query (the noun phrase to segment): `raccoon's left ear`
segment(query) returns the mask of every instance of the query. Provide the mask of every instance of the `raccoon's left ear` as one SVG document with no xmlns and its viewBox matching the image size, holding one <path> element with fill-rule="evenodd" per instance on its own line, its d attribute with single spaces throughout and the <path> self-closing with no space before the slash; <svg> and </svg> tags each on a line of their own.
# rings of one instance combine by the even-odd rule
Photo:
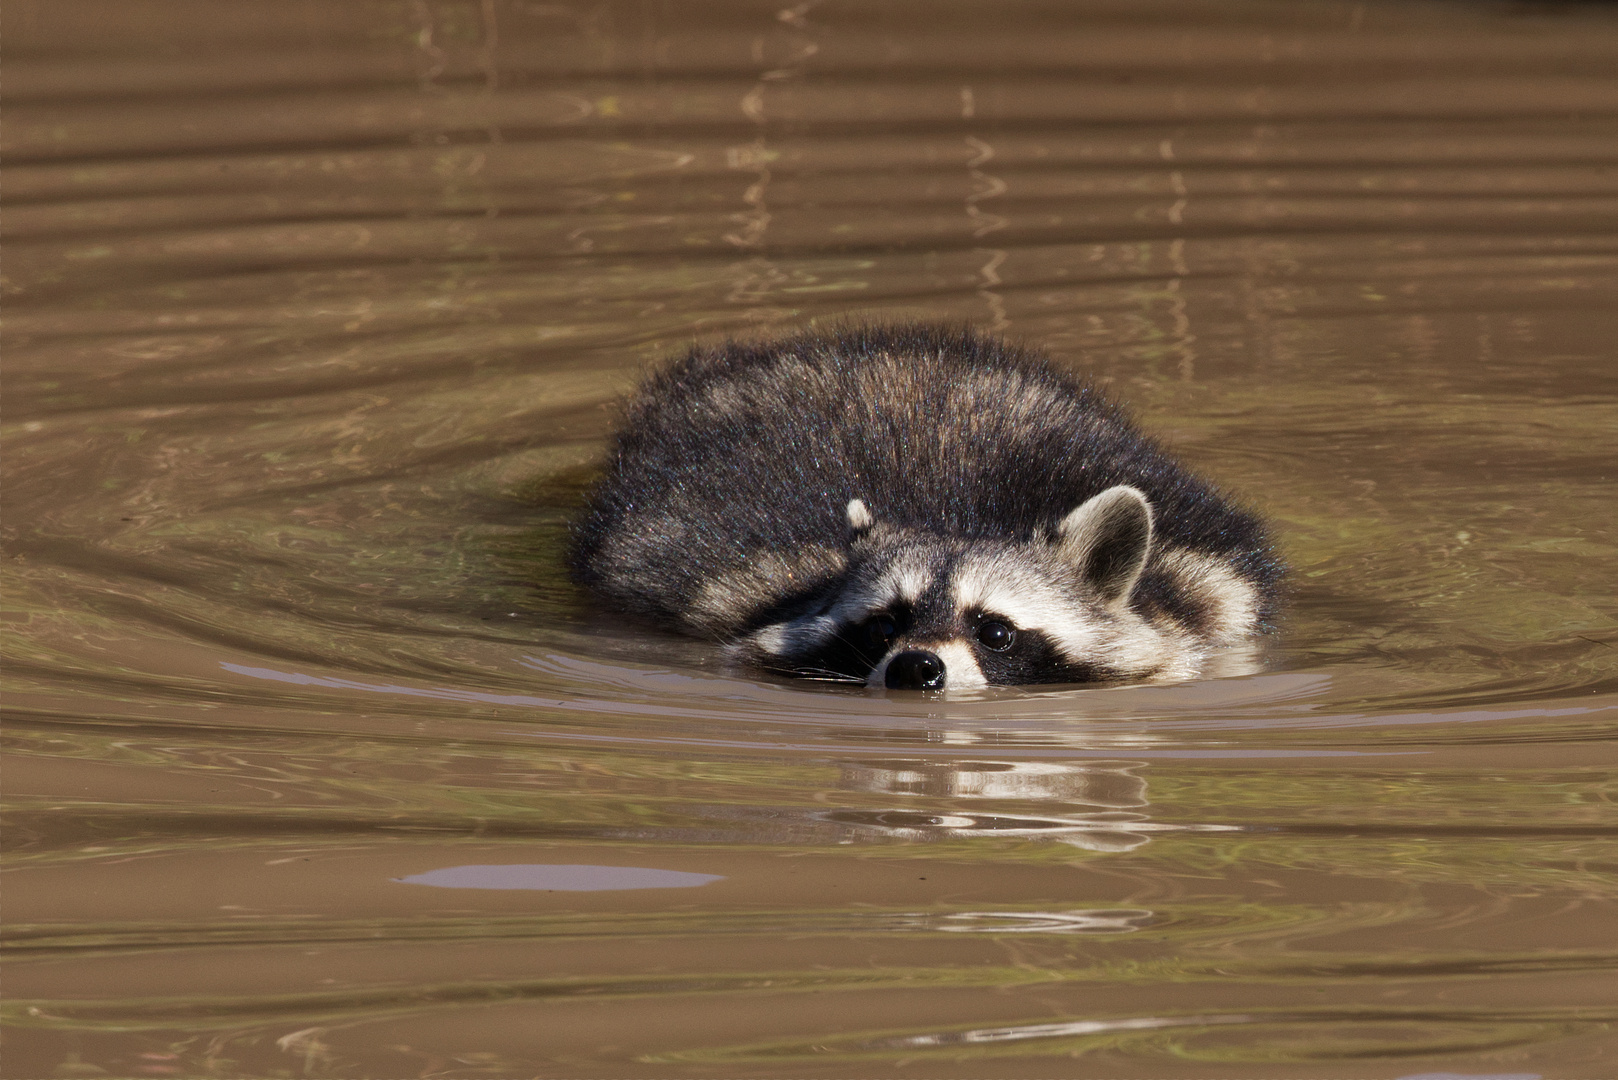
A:
<svg viewBox="0 0 1618 1080">
<path fill-rule="evenodd" d="M 859 497 L 849 501 L 846 507 L 846 515 L 849 527 L 856 537 L 870 530 L 875 524 L 874 516 L 865 503 Z"/>
<path fill-rule="evenodd" d="M 1126 602 L 1144 568 L 1149 553 L 1152 533 L 1152 510 L 1144 494 L 1132 486 L 1118 485 L 1101 492 L 1068 514 L 1057 527 L 1058 545 L 1064 554 L 1079 570 L 1082 577 L 1098 591 L 1105 602 L 1115 604 Z"/>
</svg>

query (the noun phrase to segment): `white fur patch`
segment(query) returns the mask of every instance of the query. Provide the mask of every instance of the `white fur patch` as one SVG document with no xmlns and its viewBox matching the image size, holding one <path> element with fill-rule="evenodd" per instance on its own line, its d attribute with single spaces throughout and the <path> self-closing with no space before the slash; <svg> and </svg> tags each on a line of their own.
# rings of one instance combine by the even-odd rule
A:
<svg viewBox="0 0 1618 1080">
<path fill-rule="evenodd" d="M 774 655 L 782 655 L 787 639 L 787 624 L 783 623 L 764 627 L 750 635 L 749 639 L 752 644 L 763 652 Z"/>
<path fill-rule="evenodd" d="M 743 646 L 749 645 L 768 655 L 779 657 L 790 657 L 813 651 L 835 636 L 839 624 L 829 616 L 808 616 L 792 621 L 768 625 L 742 638 Z"/>
<path fill-rule="evenodd" d="M 1257 627 L 1260 599 L 1257 589 L 1219 558 L 1181 549 L 1169 549 L 1158 552 L 1158 564 L 1173 576 L 1179 589 L 1208 610 L 1211 625 L 1204 635 L 1213 643 L 1235 643 L 1253 633 Z"/>
<path fill-rule="evenodd" d="M 842 622 L 851 625 L 861 622 L 871 613 L 898 602 L 914 603 L 932 582 L 934 574 L 928 556 L 922 552 L 902 552 L 877 579 L 868 584 L 851 587 L 839 596 L 832 614 Z"/>
<path fill-rule="evenodd" d="M 1004 556 L 990 555 L 965 559 L 959 564 L 953 577 L 953 598 L 958 612 L 979 610 L 1006 618 L 1017 628 L 1039 631 L 1073 660 L 1090 658 L 1098 629 L 1094 619 L 1053 584 L 1037 565 Z"/>
<path fill-rule="evenodd" d="M 932 582 L 934 575 L 929 561 L 919 553 L 915 559 L 907 560 L 902 557 L 895 562 L 883 579 L 889 586 L 892 592 L 892 598 L 914 603 Z"/>
<path fill-rule="evenodd" d="M 1155 626 L 1132 612 L 1124 612 L 1110 625 L 1102 646 L 1094 655 L 1102 663 L 1116 671 L 1136 677 L 1150 677 L 1161 680 L 1187 678 L 1195 674 L 1200 653 L 1189 635 L 1167 628 Z"/>
<path fill-rule="evenodd" d="M 874 688 L 881 688 L 885 686 L 885 675 L 890 662 L 897 652 L 891 651 L 872 670 L 869 674 L 866 681 L 868 686 Z"/>
<path fill-rule="evenodd" d="M 862 499 L 855 498 L 849 501 L 846 508 L 847 519 L 850 527 L 856 532 L 862 532 L 872 527 L 875 521 L 874 516 Z"/>
<path fill-rule="evenodd" d="M 970 645 L 959 640 L 948 642 L 930 646 L 930 650 L 940 657 L 944 663 L 946 672 L 945 689 L 959 689 L 980 688 L 989 684 L 977 662 L 975 653 Z"/>
</svg>

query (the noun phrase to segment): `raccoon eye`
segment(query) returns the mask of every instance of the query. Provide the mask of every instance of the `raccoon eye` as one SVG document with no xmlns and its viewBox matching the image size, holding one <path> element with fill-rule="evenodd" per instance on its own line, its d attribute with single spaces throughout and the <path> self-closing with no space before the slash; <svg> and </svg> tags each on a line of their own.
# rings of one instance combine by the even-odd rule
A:
<svg viewBox="0 0 1618 1080">
<path fill-rule="evenodd" d="M 894 619 L 887 615 L 876 615 L 865 622 L 863 630 L 867 643 L 872 650 L 885 653 L 890 642 L 897 636 L 898 628 Z"/>
<path fill-rule="evenodd" d="M 997 652 L 1004 651 L 1010 648 L 1016 639 L 1015 630 L 1005 623 L 997 620 L 988 620 L 981 623 L 977 630 L 977 639 L 984 647 Z"/>
</svg>

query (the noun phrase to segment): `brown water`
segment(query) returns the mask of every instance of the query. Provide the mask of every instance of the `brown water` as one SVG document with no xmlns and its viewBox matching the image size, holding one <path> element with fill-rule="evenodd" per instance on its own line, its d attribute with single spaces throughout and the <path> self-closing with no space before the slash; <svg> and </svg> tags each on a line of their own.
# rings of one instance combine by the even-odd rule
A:
<svg viewBox="0 0 1618 1080">
<path fill-rule="evenodd" d="M 6 6 L 6 393 L 7 1077 L 1194 1077 L 1611 1076 L 1618 1070 L 1614 778 L 1618 724 L 1618 345 L 1618 8 L 1597 4 L 1224 2 L 663 4 L 476 0 L 11 0 Z M 727 673 L 708 649 L 622 625 L 565 583 L 559 551 L 622 392 L 645 366 L 691 342 L 822 324 L 850 315 L 965 319 L 1036 345 L 1104 382 L 1184 457 L 1273 516 L 1295 574 L 1287 622 L 1261 673 L 1184 685 L 935 699 L 817 690 Z"/>
</svg>

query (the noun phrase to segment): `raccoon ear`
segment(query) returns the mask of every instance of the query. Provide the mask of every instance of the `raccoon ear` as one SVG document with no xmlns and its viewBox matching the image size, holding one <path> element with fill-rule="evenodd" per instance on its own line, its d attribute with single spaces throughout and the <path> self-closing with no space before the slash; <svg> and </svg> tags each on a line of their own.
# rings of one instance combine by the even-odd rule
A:
<svg viewBox="0 0 1618 1080">
<path fill-rule="evenodd" d="M 1145 566 L 1152 537 L 1152 510 L 1144 494 L 1134 487 L 1118 485 L 1101 492 L 1068 514 L 1058 526 L 1058 543 L 1063 553 L 1079 570 L 1082 578 L 1096 588 L 1106 602 L 1114 604 L 1127 600 Z"/>
<path fill-rule="evenodd" d="M 856 536 L 862 534 L 872 528 L 876 519 L 862 499 L 856 498 L 849 501 L 846 507 L 846 514 L 849 527 Z"/>
</svg>

